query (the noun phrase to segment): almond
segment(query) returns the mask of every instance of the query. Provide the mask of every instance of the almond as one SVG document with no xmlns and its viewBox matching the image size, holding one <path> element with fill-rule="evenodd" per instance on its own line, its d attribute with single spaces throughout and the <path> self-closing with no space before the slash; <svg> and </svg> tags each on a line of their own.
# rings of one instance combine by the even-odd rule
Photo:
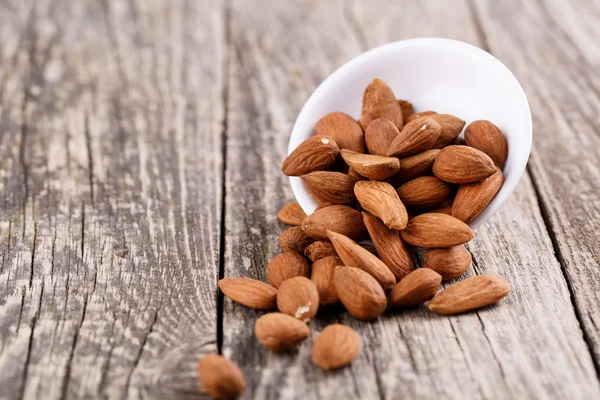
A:
<svg viewBox="0 0 600 400">
<path fill-rule="evenodd" d="M 369 274 L 361 269 L 352 267 L 338 267 L 334 273 L 334 284 L 340 300 L 350 314 L 359 319 L 367 320 L 376 318 L 383 313 L 386 307 L 386 298 L 385 293 L 380 284 Z"/>
<path fill-rule="evenodd" d="M 511 289 L 510 285 L 505 278 L 495 275 L 479 275 L 464 280 L 449 287 L 435 296 L 428 305 L 431 310 L 442 314 L 456 314 L 483 307 L 494 303 L 508 295 Z"/>
<path fill-rule="evenodd" d="M 415 120 L 416 119 L 426 116 L 429 116 L 437 114 L 435 111 L 427 110 L 429 111 L 425 111 L 412 114 L 405 122 L 405 124 L 409 123 Z"/>
<path fill-rule="evenodd" d="M 369 179 L 359 174 L 354 169 L 350 168 L 349 167 L 347 175 L 348 174 L 351 177 L 358 181 L 359 180 L 366 180 Z"/>
<path fill-rule="evenodd" d="M 431 269 L 425 268 L 419 268 L 409 274 L 397 284 L 394 287 L 390 293 L 389 302 L 391 306 L 406 307 L 412 307 L 423 303 L 434 297 L 440 287 L 442 280 L 441 275 Z"/>
<path fill-rule="evenodd" d="M 297 252 L 302 254 L 305 250 L 307 246 L 314 242 L 314 239 L 306 234 L 303 229 L 299 226 L 294 226 L 286 230 L 279 236 L 278 241 L 280 248 L 285 252 Z"/>
<path fill-rule="evenodd" d="M 387 152 L 392 141 L 399 133 L 398 128 L 390 121 L 384 118 L 380 118 L 373 121 L 367 128 L 365 132 L 365 140 L 368 151 L 371 154 L 383 156 L 387 156 Z"/>
<path fill-rule="evenodd" d="M 366 212 L 363 212 L 363 221 L 375 246 L 379 257 L 386 265 L 396 277 L 396 281 L 399 281 L 416 268 L 414 260 L 411 252 L 402 240 L 398 231 L 390 229 L 378 218 Z"/>
<path fill-rule="evenodd" d="M 296 276 L 303 276 L 308 277 L 310 272 L 310 266 L 303 256 L 294 252 L 285 252 L 274 257 L 269 263 L 267 267 L 266 274 L 267 278 L 272 286 L 279 287 L 283 281 Z"/>
<path fill-rule="evenodd" d="M 291 351 L 309 336 L 310 332 L 309 327 L 303 322 L 289 315 L 275 312 L 266 314 L 261 317 L 256 321 L 254 329 L 255 334 L 260 343 L 268 349 L 277 352 L 284 352 Z"/>
<path fill-rule="evenodd" d="M 432 149 L 400 160 L 400 168 L 396 174 L 387 180 L 390 183 L 395 186 L 405 183 L 420 176 L 429 175 L 432 173 L 432 167 L 436 157 L 440 151 L 439 149 Z"/>
<path fill-rule="evenodd" d="M 302 209 L 298 202 L 290 202 L 282 207 L 279 211 L 277 215 L 278 219 L 282 222 L 286 224 L 295 226 L 299 226 L 303 220 L 306 216 L 305 212 Z"/>
<path fill-rule="evenodd" d="M 201 358 L 198 364 L 198 374 L 205 390 L 213 399 L 234 399 L 240 396 L 244 392 L 245 386 L 245 380 L 240 370 L 236 364 L 220 355 L 216 354 L 210 354 Z"/>
<path fill-rule="evenodd" d="M 268 310 L 274 308 L 276 303 L 277 290 L 275 287 L 254 279 L 241 277 L 233 277 L 219 280 L 218 285 L 223 294 L 234 301 L 251 308 Z"/>
<path fill-rule="evenodd" d="M 451 216 L 437 213 L 427 213 L 416 216 L 409 221 L 407 227 L 401 233 L 402 239 L 408 243 L 416 246 L 428 248 L 442 248 L 454 246 L 468 242 L 474 237 L 473 231 L 463 222 Z"/>
<path fill-rule="evenodd" d="M 485 120 L 479 120 L 471 123 L 465 130 L 465 142 L 470 146 L 480 150 L 488 155 L 498 167 L 502 168 L 506 160 L 508 153 L 508 146 L 506 138 L 498 127 L 489 121 Z"/>
<path fill-rule="evenodd" d="M 337 256 L 337 252 L 335 250 L 334 246 L 330 242 L 322 241 L 317 241 L 309 245 L 305 250 L 304 255 L 310 259 L 311 261 L 315 262 L 323 258 L 331 256 Z"/>
<path fill-rule="evenodd" d="M 423 176 L 410 181 L 404 184 L 397 189 L 399 197 L 405 206 L 423 210 L 438 207 L 450 196 L 450 189 L 449 185 L 438 178 L 433 176 Z"/>
<path fill-rule="evenodd" d="M 504 176 L 501 170 L 497 169 L 495 173 L 489 177 L 479 182 L 468 184 L 460 185 L 457 192 L 452 208 L 452 215 L 466 223 L 469 223 L 482 213 L 493 199 L 502 186 L 504 181 Z"/>
<path fill-rule="evenodd" d="M 442 129 L 440 124 L 429 117 L 421 117 L 408 123 L 391 143 L 387 155 L 390 156 L 405 157 L 420 153 L 427 150 L 431 149 L 434 144 L 438 139 Z"/>
<path fill-rule="evenodd" d="M 484 179 L 493 174 L 496 170 L 494 163 L 491 158 L 484 153 L 474 148 L 468 146 L 452 145 L 442 149 L 434 161 L 433 170 L 434 175 L 444 181 L 451 183 L 463 184 L 477 182 Z"/>
<path fill-rule="evenodd" d="M 395 284 L 396 280 L 394 275 L 388 267 L 378 258 L 367 250 L 362 247 L 349 238 L 341 234 L 330 231 L 328 231 L 329 237 L 344 265 L 359 268 L 365 271 L 375 278 L 378 283 L 382 286 L 384 290 L 388 290 Z"/>
<path fill-rule="evenodd" d="M 374 155 L 356 153 L 348 150 L 342 150 L 341 155 L 348 165 L 356 172 L 362 176 L 375 180 L 383 180 L 395 174 L 398 170 L 400 166 L 400 162 L 397 158 Z"/>
<path fill-rule="evenodd" d="M 380 79 L 374 79 L 365 89 L 363 97 L 361 118 L 359 122 L 363 129 L 367 128 L 373 120 L 380 118 L 386 118 L 396 125 L 400 130 L 403 125 L 401 108 L 398 104 L 391 88 L 384 82 Z"/>
<path fill-rule="evenodd" d="M 321 118 L 316 124 L 315 129 L 317 135 L 328 136 L 334 139 L 340 149 L 347 149 L 361 153 L 365 153 L 365 146 L 363 130 L 359 124 L 350 116 L 342 112 L 332 112 Z"/>
<path fill-rule="evenodd" d="M 429 116 L 441 125 L 442 130 L 438 139 L 433 146 L 435 148 L 441 148 L 449 144 L 460 134 L 463 129 L 465 125 L 465 121 L 459 118 L 449 114 L 434 114 Z"/>
<path fill-rule="evenodd" d="M 319 304 L 319 294 L 316 285 L 308 278 L 302 276 L 298 276 L 284 281 L 278 289 L 277 298 L 277 306 L 279 311 L 292 316 L 302 321 L 307 322 L 315 316 L 318 310 Z"/>
<path fill-rule="evenodd" d="M 408 216 L 404 205 L 391 185 L 387 182 L 371 181 L 358 181 L 354 187 L 355 194 L 363 209 L 378 217 L 383 221 L 385 225 L 391 229 L 401 230 L 405 228 L 408 221 Z"/>
<path fill-rule="evenodd" d="M 462 245 L 446 248 L 429 250 L 423 253 L 422 258 L 422 266 L 433 270 L 440 274 L 443 280 L 449 280 L 461 276 L 471 264 L 472 260 L 471 253 Z"/>
<path fill-rule="evenodd" d="M 313 343 L 311 356 L 313 363 L 325 370 L 329 370 L 339 368 L 350 363 L 358 355 L 360 348 L 360 338 L 358 334 L 349 327 L 339 324 L 326 326 Z"/>
<path fill-rule="evenodd" d="M 311 193 L 318 203 L 324 205 L 350 205 L 356 203 L 356 198 L 354 194 L 354 185 L 357 180 L 346 174 L 338 172 L 322 171 L 317 171 L 301 176 L 301 177 Z"/>
<path fill-rule="evenodd" d="M 334 272 L 337 267 L 344 265 L 341 259 L 336 256 L 330 256 L 320 259 L 312 264 L 310 279 L 314 282 L 318 290 L 319 294 L 320 305 L 327 305 L 339 302 L 339 298 L 335 289 L 333 281 Z"/>
<path fill-rule="evenodd" d="M 413 115 L 414 111 L 412 103 L 406 100 L 398 99 L 397 101 L 401 109 L 404 124 L 405 123 L 407 123 L 410 116 Z"/>
<path fill-rule="evenodd" d="M 290 153 L 284 161 L 282 168 L 282 172 L 286 175 L 291 176 L 299 176 L 307 174 L 314 171 L 323 170 L 328 168 L 335 164 L 339 151 L 338 145 L 332 138 L 327 136 L 318 135 L 309 138 L 302 143 L 294 150 Z"/>
<path fill-rule="evenodd" d="M 338 232 L 357 241 L 363 240 L 366 236 L 366 229 L 363 224 L 360 212 L 355 209 L 341 205 L 335 205 L 326 207 L 316 210 L 303 221 L 302 228 L 306 234 L 315 239 L 322 240 L 328 240 L 327 230 Z"/>
</svg>

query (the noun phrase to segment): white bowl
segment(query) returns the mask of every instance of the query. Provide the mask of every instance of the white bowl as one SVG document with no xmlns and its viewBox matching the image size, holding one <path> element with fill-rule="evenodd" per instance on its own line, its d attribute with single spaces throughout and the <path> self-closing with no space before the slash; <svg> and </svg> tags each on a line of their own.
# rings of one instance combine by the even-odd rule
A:
<svg viewBox="0 0 600 400">
<path fill-rule="evenodd" d="M 342 111 L 356 118 L 360 116 L 363 90 L 375 78 L 381 78 L 391 87 L 397 97 L 411 101 L 416 112 L 429 110 L 456 115 L 468 123 L 481 119 L 490 120 L 502 130 L 508 141 L 508 158 L 504 168 L 505 181 L 501 189 L 483 213 L 470 223 L 471 228 L 476 228 L 491 216 L 511 194 L 525 170 L 532 144 L 532 122 L 528 102 L 521 86 L 511 71 L 492 55 L 472 45 L 454 40 L 438 38 L 419 38 L 393 42 L 366 52 L 346 63 L 320 84 L 303 107 L 294 125 L 290 139 L 288 152 L 292 152 L 302 142 L 314 134 L 315 123 L 323 116 L 334 111 Z M 305 212 L 310 215 L 318 205 L 299 177 L 289 177 L 295 197 Z"/>
</svg>

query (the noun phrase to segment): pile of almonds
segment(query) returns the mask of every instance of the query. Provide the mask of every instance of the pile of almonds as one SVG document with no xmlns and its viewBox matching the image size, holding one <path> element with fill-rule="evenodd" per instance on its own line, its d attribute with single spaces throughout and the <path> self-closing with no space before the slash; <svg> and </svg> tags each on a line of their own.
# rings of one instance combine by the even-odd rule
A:
<svg viewBox="0 0 600 400">
<path fill-rule="evenodd" d="M 220 290 L 232 300 L 255 309 L 280 311 L 265 314 L 256 321 L 254 332 L 258 340 L 268 349 L 275 352 L 286 352 L 294 349 L 310 335 L 308 323 L 317 314 L 319 307 L 341 303 L 353 317 L 365 320 L 375 319 L 389 308 L 413 307 L 427 302 L 430 310 L 443 314 L 457 314 L 495 303 L 510 292 L 510 285 L 503 277 L 492 275 L 478 275 L 453 284 L 438 293 L 442 282 L 460 277 L 472 263 L 471 254 L 463 245 L 475 237 L 468 224 L 481 214 L 502 186 L 504 179 L 502 171 L 508 152 L 507 141 L 498 127 L 486 120 L 475 121 L 465 128 L 464 139 L 458 138 L 466 122 L 452 115 L 426 111 L 414 114 L 411 102 L 397 99 L 389 86 L 380 79 L 374 79 L 364 92 L 361 118 L 357 121 L 342 112 L 327 113 L 315 126 L 316 135 L 303 142 L 285 160 L 281 169 L 285 175 L 300 177 L 320 206 L 308 217 L 295 201 L 279 210 L 278 219 L 291 226 L 280 235 L 279 244 L 283 252 L 269 262 L 265 273 L 270 284 L 248 278 L 227 278 L 219 281 Z M 312 362 L 324 369 L 335 369 L 350 363 L 360 351 L 360 336 L 350 328 L 339 324 L 326 326 L 312 344 Z M 236 365 L 219 356 L 211 355 L 200 360 L 199 373 L 206 389 L 213 397 L 234 398 L 244 390 L 243 377 Z M 419 255 L 420 269 L 412 256 L 416 248 L 426 248 Z M 372 245 L 362 242 L 370 238 Z"/>
</svg>

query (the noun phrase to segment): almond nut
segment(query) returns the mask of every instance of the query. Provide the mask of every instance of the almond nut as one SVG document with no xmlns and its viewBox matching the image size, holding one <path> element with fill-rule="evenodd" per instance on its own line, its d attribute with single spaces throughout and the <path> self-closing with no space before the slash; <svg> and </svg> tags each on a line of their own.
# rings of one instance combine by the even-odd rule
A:
<svg viewBox="0 0 600 400">
<path fill-rule="evenodd" d="M 314 171 L 323 170 L 333 166 L 339 153 L 339 148 L 337 144 L 331 137 L 318 135 L 309 138 L 302 143 L 294 150 L 287 157 L 284 161 L 282 168 L 282 172 L 286 175 L 291 176 L 299 176 L 307 174 Z"/>
<path fill-rule="evenodd" d="M 375 155 L 357 153 L 347 150 L 342 150 L 340 153 L 347 164 L 356 172 L 360 175 L 373 180 L 383 180 L 395 174 L 400 169 L 400 163 L 398 159 L 393 157 L 387 157 Z"/>
<path fill-rule="evenodd" d="M 279 287 L 283 281 L 296 276 L 303 276 L 308 277 L 310 272 L 310 266 L 303 256 L 294 252 L 285 252 L 274 257 L 269 263 L 266 270 L 266 276 L 272 286 Z"/>
<path fill-rule="evenodd" d="M 241 277 L 233 277 L 219 280 L 218 285 L 223 294 L 234 301 L 251 308 L 268 310 L 274 308 L 276 303 L 277 290 L 275 287 L 254 279 Z"/>
<path fill-rule="evenodd" d="M 245 380 L 240 370 L 236 364 L 220 355 L 216 354 L 208 354 L 200 359 L 198 366 L 198 374 L 205 390 L 213 399 L 234 399 L 240 396 L 244 392 L 245 386 Z"/>
<path fill-rule="evenodd" d="M 398 99 L 397 101 L 401 109 L 404 124 L 405 123 L 407 123 L 411 115 L 413 115 L 414 111 L 412 103 L 406 100 Z"/>
<path fill-rule="evenodd" d="M 306 234 L 303 229 L 299 226 L 294 226 L 282 232 L 278 239 L 279 247 L 285 252 L 297 252 L 301 254 L 303 253 L 307 246 L 314 242 L 314 239 Z"/>
<path fill-rule="evenodd" d="M 267 349 L 277 352 L 284 352 L 291 351 L 309 336 L 310 332 L 309 327 L 303 322 L 289 315 L 275 312 L 266 314 L 259 318 L 255 324 L 254 331 L 257 338 Z"/>
<path fill-rule="evenodd" d="M 355 184 L 354 190 L 355 194 L 363 209 L 378 217 L 383 221 L 385 225 L 391 229 L 401 230 L 405 228 L 408 221 L 408 217 L 405 206 L 392 186 L 388 182 L 370 181 L 360 181 Z"/>
<path fill-rule="evenodd" d="M 496 173 L 485 179 L 475 183 L 460 185 L 456 194 L 452 207 L 452 215 L 466 223 L 469 223 L 482 213 L 493 199 L 502 186 L 504 181 L 504 176 L 501 170 L 497 169 Z"/>
<path fill-rule="evenodd" d="M 508 152 L 508 145 L 506 139 L 498 127 L 489 121 L 485 120 L 479 120 L 471 123 L 465 130 L 465 142 L 470 146 L 480 150 L 488 155 L 498 167 L 502 168 L 507 158 Z"/>
<path fill-rule="evenodd" d="M 394 186 L 400 185 L 418 177 L 432 174 L 432 167 L 436 157 L 440 150 L 438 149 L 432 149 L 400 160 L 400 168 L 395 175 L 387 179 L 388 182 Z"/>
<path fill-rule="evenodd" d="M 302 276 L 298 276 L 284 281 L 278 289 L 277 298 L 277 306 L 279 311 L 292 316 L 306 323 L 315 316 L 318 310 L 319 304 L 319 295 L 316 285 L 308 278 Z"/>
<path fill-rule="evenodd" d="M 385 82 L 380 79 L 374 79 L 366 88 L 363 95 L 362 110 L 359 123 L 365 131 L 372 121 L 378 118 L 386 118 L 396 125 L 400 130 L 403 125 L 401 109 L 397 102 L 392 90 Z"/>
<path fill-rule="evenodd" d="M 435 111 L 427 110 L 429 111 L 424 111 L 412 114 L 405 122 L 405 124 L 409 123 L 415 120 L 416 119 L 426 116 L 429 116 L 437 114 Z"/>
<path fill-rule="evenodd" d="M 338 368 L 348 364 L 358 355 L 360 348 L 360 338 L 358 334 L 349 327 L 339 324 L 335 324 L 325 327 L 313 343 L 311 356 L 313 363 L 325 370 L 329 370 Z"/>
<path fill-rule="evenodd" d="M 471 264 L 472 260 L 471 253 L 462 245 L 445 248 L 428 250 L 422 254 L 422 266 L 433 270 L 440 274 L 443 280 L 449 280 L 461 276 Z"/>
<path fill-rule="evenodd" d="M 434 114 L 429 116 L 441 125 L 442 130 L 438 139 L 433 146 L 435 148 L 441 148 L 449 144 L 460 134 L 463 129 L 465 125 L 465 121 L 452 115 L 448 114 Z"/>
<path fill-rule="evenodd" d="M 334 272 L 337 267 L 343 265 L 342 260 L 336 256 L 329 256 L 316 261 L 312 265 L 310 279 L 314 282 L 318 290 L 320 303 L 320 306 L 334 304 L 340 301 L 335 289 L 333 281 Z"/>
<path fill-rule="evenodd" d="M 356 198 L 354 192 L 354 185 L 357 180 L 345 174 L 339 172 L 323 171 L 317 171 L 301 176 L 310 192 L 320 205 L 351 205 L 356 203 Z"/>
<path fill-rule="evenodd" d="M 442 248 L 454 246 L 468 242 L 475 236 L 470 227 L 461 221 L 451 216 L 437 213 L 426 213 L 417 216 L 408 221 L 407 227 L 401 232 L 402 239 L 408 243 L 416 246 L 428 248 Z"/>
<path fill-rule="evenodd" d="M 315 239 L 322 240 L 328 240 L 327 230 L 338 232 L 351 238 L 357 241 L 363 240 L 366 236 L 366 229 L 363 224 L 360 212 L 355 209 L 341 205 L 334 205 L 317 209 L 303 221 L 302 228 L 306 234 Z"/>
<path fill-rule="evenodd" d="M 359 124 L 350 116 L 342 112 L 332 112 L 321 118 L 316 124 L 315 129 L 317 135 L 328 136 L 334 139 L 340 149 L 347 149 L 361 153 L 365 153 L 365 147 L 363 130 Z"/>
<path fill-rule="evenodd" d="M 480 181 L 492 175 L 497 170 L 491 158 L 484 153 L 472 147 L 456 145 L 451 145 L 442 149 L 434 161 L 433 170 L 434 175 L 446 182 L 460 184 L 472 183 Z"/>
<path fill-rule="evenodd" d="M 387 156 L 387 152 L 392 141 L 399 133 L 398 128 L 390 121 L 384 118 L 380 118 L 373 121 L 367 128 L 365 132 L 365 141 L 369 154 L 383 156 Z"/>
<path fill-rule="evenodd" d="M 303 220 L 306 216 L 299 203 L 294 201 L 287 204 L 282 207 L 279 211 L 277 215 L 278 219 L 282 222 L 289 225 L 295 226 L 299 226 Z"/>
<path fill-rule="evenodd" d="M 334 246 L 330 242 L 322 241 L 317 241 L 309 245 L 305 250 L 304 255 L 309 258 L 313 263 L 323 258 L 331 256 L 337 256 L 337 252 L 335 250 Z"/>
<path fill-rule="evenodd" d="M 359 319 L 367 320 L 374 319 L 383 313 L 386 307 L 386 298 L 384 290 L 378 282 L 369 274 L 361 269 L 352 267 L 340 267 L 335 270 L 334 277 L 334 284 L 340 300 L 350 314 Z"/>
<path fill-rule="evenodd" d="M 427 150 L 431 149 L 438 139 L 442 129 L 440 124 L 429 117 L 421 117 L 410 122 L 403 128 L 395 139 L 391 143 L 387 154 L 388 156 L 405 157 L 420 153 Z"/>
<path fill-rule="evenodd" d="M 406 307 L 412 307 L 423 303 L 434 297 L 440 287 L 442 280 L 441 275 L 431 269 L 425 268 L 419 268 L 409 274 L 397 284 L 394 287 L 390 293 L 390 297 L 389 302 L 391 306 Z"/>
<path fill-rule="evenodd" d="M 450 189 L 449 185 L 438 178 L 433 176 L 423 176 L 410 181 L 404 184 L 397 189 L 399 197 L 405 206 L 421 210 L 434 208 L 439 206 L 447 199 L 450 194 Z"/>
</svg>

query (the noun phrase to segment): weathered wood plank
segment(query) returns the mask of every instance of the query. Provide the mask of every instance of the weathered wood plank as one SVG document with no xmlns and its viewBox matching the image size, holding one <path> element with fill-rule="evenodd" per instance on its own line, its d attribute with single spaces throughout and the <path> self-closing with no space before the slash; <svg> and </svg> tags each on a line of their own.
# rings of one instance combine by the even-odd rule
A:
<svg viewBox="0 0 600 400">
<path fill-rule="evenodd" d="M 217 284 L 221 211 L 221 155 L 224 18 L 220 1 L 26 1 L 5 1 L 1 6 L 0 77 L 0 220 L 2 261 L 0 279 L 0 398 L 88 398 L 93 397 L 166 398 L 192 396 L 198 392 L 195 366 L 201 353 L 216 351 Z"/>
<path fill-rule="evenodd" d="M 594 368 L 570 301 L 570 295 L 545 226 L 530 179 L 526 175 L 515 194 L 497 215 L 481 229 L 471 246 L 476 262 L 470 274 L 488 272 L 506 275 L 515 291 L 499 306 L 457 317 L 435 316 L 423 309 L 387 315 L 374 323 L 359 322 L 342 312 L 325 313 L 311 323 L 314 336 L 325 324 L 338 320 L 353 326 L 364 339 L 363 351 L 350 367 L 334 373 L 324 373 L 310 364 L 310 346 L 306 343 L 296 355 L 271 355 L 257 343 L 252 332 L 253 322 L 259 314 L 225 300 L 223 351 L 241 365 L 249 383 L 247 398 L 396 398 L 400 393 L 407 398 L 593 398 L 600 395 Z M 275 219 L 277 209 L 291 198 L 288 182 L 278 171 L 286 151 L 288 135 L 294 120 L 304 101 L 317 84 L 343 62 L 365 49 L 389 41 L 415 36 L 447 36 L 482 45 L 467 2 L 430 1 L 416 2 L 398 12 L 386 1 L 364 3 L 331 2 L 232 2 L 232 36 L 233 52 L 229 88 L 228 112 L 225 276 L 241 275 L 265 279 L 264 270 L 269 259 L 278 252 L 276 238 L 282 228 Z"/>
</svg>

